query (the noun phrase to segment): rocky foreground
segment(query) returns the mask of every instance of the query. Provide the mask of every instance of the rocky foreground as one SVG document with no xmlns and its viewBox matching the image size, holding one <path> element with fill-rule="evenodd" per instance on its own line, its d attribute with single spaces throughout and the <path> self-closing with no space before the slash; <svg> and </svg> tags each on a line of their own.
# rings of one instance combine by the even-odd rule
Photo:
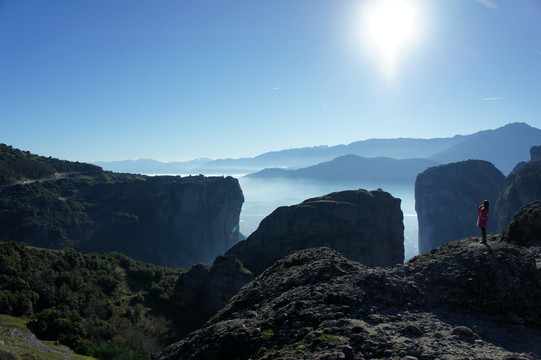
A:
<svg viewBox="0 0 541 360">
<path fill-rule="evenodd" d="M 455 241 L 412 259 L 406 264 L 388 268 L 370 268 L 348 259 L 328 248 L 316 248 L 296 252 L 280 260 L 243 288 L 224 309 L 206 323 L 204 327 L 192 333 L 180 342 L 172 345 L 154 358 L 161 360 L 184 359 L 465 359 L 541 359 L 541 237 L 535 231 L 527 233 L 528 241 L 515 237 L 526 236 L 524 232 L 490 236 L 487 244 L 480 244 L 475 237 Z M 527 229 L 532 217 L 539 217 L 540 202 L 536 210 L 522 212 Z"/>
</svg>

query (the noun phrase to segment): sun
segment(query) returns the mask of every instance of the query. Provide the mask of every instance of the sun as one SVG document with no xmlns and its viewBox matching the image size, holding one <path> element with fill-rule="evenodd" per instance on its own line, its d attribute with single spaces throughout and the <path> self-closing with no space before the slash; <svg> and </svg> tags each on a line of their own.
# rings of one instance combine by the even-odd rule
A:
<svg viewBox="0 0 541 360">
<path fill-rule="evenodd" d="M 410 45 L 414 43 L 419 37 L 421 25 L 420 12 L 415 3 L 411 0 L 372 0 L 367 3 L 363 9 L 362 30 L 365 40 L 368 44 L 370 49 L 381 64 L 384 72 L 391 76 L 396 72 L 398 62 L 400 57 Z"/>
</svg>

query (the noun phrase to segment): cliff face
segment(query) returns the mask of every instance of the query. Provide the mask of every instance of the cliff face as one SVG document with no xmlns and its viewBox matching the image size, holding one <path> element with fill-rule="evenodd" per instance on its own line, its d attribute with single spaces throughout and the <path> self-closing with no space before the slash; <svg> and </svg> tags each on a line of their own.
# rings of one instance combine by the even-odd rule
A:
<svg viewBox="0 0 541 360">
<path fill-rule="evenodd" d="M 487 198 L 491 202 L 491 212 L 505 182 L 505 176 L 493 165 L 487 161 L 475 160 L 443 165 L 429 169 L 418 175 L 415 185 L 415 204 L 419 225 L 419 252 L 423 253 L 455 239 L 469 236 L 480 235 L 480 231 L 476 226 L 477 217 L 478 213 L 474 206 L 476 202 L 480 203 Z M 490 233 L 497 229 L 497 221 L 490 216 L 486 231 Z"/>
<path fill-rule="evenodd" d="M 279 259 L 297 250 L 322 246 L 331 247 L 349 258 L 370 266 L 390 266 L 404 261 L 404 235 L 403 216 L 400 206 L 400 200 L 381 190 L 375 191 L 356 190 L 332 193 L 325 196 L 309 199 L 297 205 L 279 208 L 262 221 L 258 229 L 245 240 L 240 242 L 230 249 L 226 254 L 238 257 L 246 267 L 255 274 L 260 273 Z"/>
<path fill-rule="evenodd" d="M 500 195 L 496 204 L 496 218 L 499 231 L 506 229 L 514 213 L 523 205 L 536 200 L 541 200 L 541 161 L 532 161 L 525 164 L 517 171 L 509 175 L 504 188 Z M 532 159 L 534 158 L 532 153 Z"/>
<path fill-rule="evenodd" d="M 154 358 L 161 360 L 290 359 L 339 359 L 354 360 L 383 358 L 390 359 L 461 359 L 465 358 L 494 359 L 537 359 L 541 357 L 541 268 L 536 259 L 541 248 L 540 241 L 529 242 L 527 246 L 517 245 L 525 242 L 514 237 L 512 245 L 491 235 L 487 244 L 481 244 L 471 238 L 454 241 L 414 258 L 407 263 L 389 268 L 369 268 L 347 259 L 329 248 L 314 248 L 293 253 L 280 260 L 243 288 L 224 309 L 206 323 L 204 327 L 191 333 L 183 340 L 170 346 Z M 537 217 L 535 223 L 541 226 Z"/>
<path fill-rule="evenodd" d="M 244 199 L 237 179 L 230 178 L 196 176 L 184 178 L 176 177 L 151 177 L 142 182 L 109 186 L 105 184 L 98 189 L 92 189 L 92 197 L 99 197 L 99 202 L 92 210 L 92 214 L 101 221 L 97 233 L 107 238 L 117 238 L 116 242 L 88 242 L 83 247 L 85 251 L 91 251 L 96 248 L 103 252 L 120 251 L 135 259 L 148 261 L 165 266 L 187 267 L 200 262 L 211 263 L 217 255 L 222 254 L 239 240 L 238 226 L 241 208 Z M 132 234 L 136 238 L 125 237 L 126 232 Z"/>
<path fill-rule="evenodd" d="M 531 160 L 532 162 L 539 161 L 541 160 L 541 146 L 533 146 L 530 150 L 530 154 Z"/>
<path fill-rule="evenodd" d="M 0 241 L 18 241 L 41 247 L 52 248 L 72 247 L 82 252 L 121 252 L 135 259 L 160 265 L 175 267 L 187 267 L 200 262 L 210 263 L 239 240 L 238 226 L 241 207 L 244 200 L 238 181 L 230 177 L 151 177 L 100 172 L 96 174 L 80 174 L 61 179 L 0 188 L 2 199 L 0 203 Z"/>
</svg>

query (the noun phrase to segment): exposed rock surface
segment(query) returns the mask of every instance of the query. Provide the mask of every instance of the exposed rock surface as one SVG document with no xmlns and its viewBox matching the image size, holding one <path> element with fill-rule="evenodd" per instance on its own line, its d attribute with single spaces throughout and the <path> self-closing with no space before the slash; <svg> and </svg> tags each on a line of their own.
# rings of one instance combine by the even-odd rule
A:
<svg viewBox="0 0 541 360">
<path fill-rule="evenodd" d="M 219 310 L 223 308 L 227 303 L 242 287 L 253 279 L 252 273 L 243 267 L 242 263 L 238 259 L 228 256 L 218 256 L 211 266 L 202 264 L 198 264 L 194 266 L 187 272 L 181 275 L 176 285 L 174 293 L 171 299 L 177 311 L 175 315 L 177 322 L 185 325 L 184 331 L 192 331 L 200 326 Z"/>
<path fill-rule="evenodd" d="M 526 163 L 515 172 L 511 173 L 508 177 L 503 190 L 500 195 L 496 204 L 496 217 L 498 228 L 501 231 L 507 228 L 514 214 L 519 208 L 528 203 L 537 200 L 541 200 L 541 161 L 531 161 Z M 534 157 L 532 154 L 532 160 Z"/>
<path fill-rule="evenodd" d="M 407 263 L 390 268 L 370 268 L 347 259 L 329 248 L 316 248 L 296 252 L 279 261 L 242 289 L 227 306 L 198 330 L 193 332 L 183 340 L 170 346 L 154 358 L 161 360 L 280 359 L 463 359 L 536 359 L 541 357 L 541 275 L 533 261 L 532 248 L 509 244 L 492 235 L 485 246 L 470 238 L 452 242 L 414 258 Z"/>
<path fill-rule="evenodd" d="M 541 161 L 541 146 L 533 146 L 530 150 L 530 154 L 531 160 L 532 162 L 537 161 Z"/>
<path fill-rule="evenodd" d="M 476 227 L 477 211 L 474 205 L 488 199 L 491 203 L 491 213 L 505 182 L 505 176 L 493 165 L 487 161 L 477 160 L 469 160 L 467 161 L 443 165 L 429 169 L 418 175 L 415 185 L 415 208 L 417 213 L 419 225 L 418 243 L 420 253 L 428 251 L 455 239 L 480 234 L 480 230 Z M 489 216 L 489 221 L 486 229 L 489 233 L 497 230 L 497 221 Z"/>
<path fill-rule="evenodd" d="M 505 234 L 505 238 L 508 242 L 515 243 L 522 245 L 536 245 L 541 247 L 541 201 L 535 201 L 522 207 L 514 216 Z"/>
<path fill-rule="evenodd" d="M 193 176 L 188 177 L 170 176 L 153 177 L 102 172 L 88 175 L 76 175 L 69 178 L 0 188 L 0 241 L 17 241 L 40 247 L 56 249 L 70 247 L 83 252 L 119 252 L 141 261 L 172 267 L 188 267 L 200 262 L 211 263 L 217 255 L 222 254 L 239 240 L 238 224 L 244 198 L 238 180 L 231 177 L 215 177 Z"/>
<path fill-rule="evenodd" d="M 246 239 L 233 246 L 226 254 L 238 257 L 247 268 L 257 275 L 279 259 L 297 250 L 323 246 L 331 247 L 349 258 L 370 266 L 390 266 L 404 261 L 404 235 L 403 216 L 400 206 L 400 200 L 381 190 L 373 191 L 357 190 L 338 192 L 306 200 L 299 204 L 287 207 L 280 207 L 262 221 L 258 229 Z"/>
</svg>

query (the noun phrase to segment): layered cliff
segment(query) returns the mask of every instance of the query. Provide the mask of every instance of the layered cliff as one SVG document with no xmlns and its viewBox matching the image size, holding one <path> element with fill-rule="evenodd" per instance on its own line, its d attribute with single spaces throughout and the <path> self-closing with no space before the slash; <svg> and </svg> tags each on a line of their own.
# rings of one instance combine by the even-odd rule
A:
<svg viewBox="0 0 541 360">
<path fill-rule="evenodd" d="M 404 261 L 404 235 L 403 216 L 400 206 L 400 200 L 381 190 L 373 191 L 358 190 L 338 192 L 306 200 L 299 204 L 287 207 L 280 207 L 262 221 L 258 229 L 246 239 L 233 246 L 226 254 L 238 257 L 246 267 L 255 274 L 260 273 L 279 259 L 297 250 L 323 246 L 331 247 L 349 258 L 370 266 L 390 266 Z"/>
<path fill-rule="evenodd" d="M 455 239 L 480 234 L 480 230 L 476 227 L 477 211 L 473 205 L 487 199 L 492 203 L 492 211 L 505 182 L 505 176 L 493 165 L 487 161 L 477 160 L 470 160 L 462 162 L 443 165 L 428 169 L 417 176 L 415 187 L 415 208 L 417 213 L 419 225 L 418 243 L 420 253 L 428 251 Z M 497 231 L 497 222 L 489 216 L 489 221 L 487 227 L 487 232 Z"/>
<path fill-rule="evenodd" d="M 514 213 L 523 205 L 536 200 L 541 200 L 541 161 L 536 161 L 538 149 L 532 148 L 532 160 L 524 164 L 516 171 L 510 174 L 507 179 L 503 190 L 498 198 L 496 205 L 496 214 L 495 218 L 497 222 L 499 231 L 506 229 Z"/>
<path fill-rule="evenodd" d="M 71 247 L 84 252 L 121 252 L 135 259 L 166 266 L 187 267 L 200 262 L 210 263 L 239 240 L 238 226 L 241 207 L 244 200 L 238 181 L 230 177 L 152 177 L 104 172 L 76 174 L 52 181 L 40 181 L 0 188 L 0 241 L 18 241 L 45 248 L 58 248 Z"/>
<path fill-rule="evenodd" d="M 199 329 L 155 356 L 158 360 L 292 359 L 343 359 L 350 360 L 373 359 L 537 359 L 541 357 L 541 262 L 535 262 L 541 248 L 539 240 L 524 242 L 518 234 L 510 244 L 496 236 L 490 236 L 487 244 L 479 244 L 473 237 L 455 241 L 414 258 L 407 263 L 389 268 L 369 268 L 348 259 L 328 248 L 317 248 L 295 252 L 280 260 L 243 288 L 226 307 Z M 538 216 L 533 223 L 541 227 Z"/>
</svg>

